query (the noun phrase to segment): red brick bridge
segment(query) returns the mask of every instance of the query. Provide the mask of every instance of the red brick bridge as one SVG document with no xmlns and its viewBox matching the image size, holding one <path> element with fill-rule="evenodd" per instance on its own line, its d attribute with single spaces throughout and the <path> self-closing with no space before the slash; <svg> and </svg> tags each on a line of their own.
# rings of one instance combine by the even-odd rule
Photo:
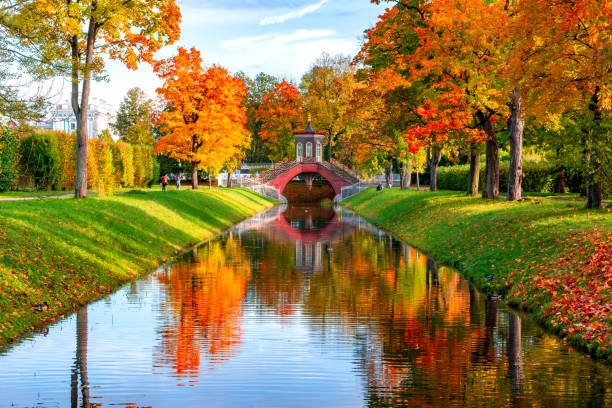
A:
<svg viewBox="0 0 612 408">
<path fill-rule="evenodd" d="M 326 161 L 322 160 L 324 132 L 315 132 L 309 121 L 307 129 L 300 132 L 294 132 L 295 140 L 295 160 L 276 164 L 273 168 L 262 173 L 257 180 L 258 184 L 275 188 L 281 195 L 289 182 L 297 176 L 302 176 L 310 189 L 313 179 L 318 175 L 329 181 L 337 197 L 342 193 L 342 187 L 350 186 L 359 182 L 359 177 L 353 170 L 334 160 Z"/>
</svg>

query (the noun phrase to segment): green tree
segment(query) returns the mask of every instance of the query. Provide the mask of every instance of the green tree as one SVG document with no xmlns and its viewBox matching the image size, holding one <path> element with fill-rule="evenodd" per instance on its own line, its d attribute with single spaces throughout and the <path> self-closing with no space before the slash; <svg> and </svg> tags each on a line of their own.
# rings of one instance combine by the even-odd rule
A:
<svg viewBox="0 0 612 408">
<path fill-rule="evenodd" d="M 153 146 L 155 143 L 151 118 L 152 114 L 152 102 L 139 87 L 129 89 L 119 108 L 115 123 L 111 124 L 112 128 L 117 132 L 122 141 L 132 144 L 137 145 L 141 144 Z"/>
</svg>

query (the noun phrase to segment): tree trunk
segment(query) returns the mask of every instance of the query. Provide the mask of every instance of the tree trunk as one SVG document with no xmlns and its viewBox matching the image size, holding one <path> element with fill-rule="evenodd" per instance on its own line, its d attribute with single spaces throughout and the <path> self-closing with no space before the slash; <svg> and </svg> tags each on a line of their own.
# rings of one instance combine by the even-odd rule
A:
<svg viewBox="0 0 612 408">
<path fill-rule="evenodd" d="M 196 162 L 191 162 L 192 172 L 192 189 L 198 189 L 198 180 L 197 169 L 198 163 Z"/>
<path fill-rule="evenodd" d="M 480 154 L 475 146 L 472 146 L 470 152 L 470 168 L 468 184 L 468 195 L 473 196 L 478 196 L 479 185 L 480 163 Z"/>
<path fill-rule="evenodd" d="M 486 156 L 485 179 L 485 183 L 483 190 L 482 197 L 491 199 L 498 198 L 499 194 L 499 150 L 494 123 L 489 120 L 487 120 L 484 125 L 484 129 L 488 137 L 486 145 Z"/>
<path fill-rule="evenodd" d="M 429 149 L 427 161 L 430 168 L 430 191 L 437 191 L 437 169 L 441 159 L 442 153 L 441 149 L 434 149 L 433 153 Z"/>
<path fill-rule="evenodd" d="M 403 190 L 405 189 L 406 168 L 406 165 L 404 164 L 400 164 L 399 174 L 400 180 L 400 189 Z"/>
<path fill-rule="evenodd" d="M 561 166 L 559 170 L 558 171 L 555 183 L 555 188 L 554 192 L 557 193 L 562 194 L 566 193 L 567 190 L 566 185 L 567 181 L 566 170 L 564 166 Z"/>
<path fill-rule="evenodd" d="M 390 187 L 389 188 L 393 186 L 393 175 L 392 171 L 393 167 L 392 160 L 391 163 L 389 167 L 385 170 L 385 177 L 387 185 L 386 187 Z"/>
<path fill-rule="evenodd" d="M 213 189 L 212 188 L 211 183 L 212 176 L 211 178 L 211 171 L 212 170 L 208 169 L 208 178 L 209 190 Z"/>
<path fill-rule="evenodd" d="M 233 186 L 232 175 L 232 173 L 229 169 L 228 171 L 228 176 L 227 187 L 230 188 Z"/>
<path fill-rule="evenodd" d="M 587 153 L 587 162 L 589 166 L 589 170 L 587 190 L 587 208 L 600 208 L 602 203 L 603 171 L 603 167 L 600 159 L 598 150 L 594 145 L 594 141 L 587 141 L 586 149 Z M 599 108 L 599 87 L 597 87 L 593 95 L 589 104 L 589 108 L 593 114 L 593 118 L 595 126 L 598 126 L 601 119 L 601 114 Z"/>
<path fill-rule="evenodd" d="M 523 139 L 524 125 L 524 121 L 522 113 L 522 100 L 518 89 L 514 89 L 512 101 L 510 105 L 511 115 L 509 121 L 510 155 L 510 159 L 508 175 L 508 182 L 507 201 L 514 201 L 520 199 L 522 195 L 522 181 L 523 177 L 522 162 Z"/>
<path fill-rule="evenodd" d="M 420 191 L 420 185 L 419 176 L 419 172 L 417 169 L 416 175 L 416 179 L 417 191 Z"/>
</svg>

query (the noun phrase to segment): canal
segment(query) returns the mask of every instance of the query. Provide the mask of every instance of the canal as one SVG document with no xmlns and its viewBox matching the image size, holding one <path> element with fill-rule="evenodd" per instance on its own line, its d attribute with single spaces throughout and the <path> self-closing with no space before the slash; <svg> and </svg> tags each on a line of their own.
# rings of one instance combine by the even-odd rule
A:
<svg viewBox="0 0 612 408">
<path fill-rule="evenodd" d="M 0 355 L 0 407 L 379 407 L 392 406 L 435 407 L 612 407 L 612 377 L 610 368 L 595 362 L 539 329 L 533 322 L 508 310 L 502 303 L 479 294 L 454 270 L 437 264 L 414 248 L 401 242 L 346 211 L 316 206 L 278 207 L 248 220 L 154 272 L 39 333 L 30 334 Z"/>
</svg>

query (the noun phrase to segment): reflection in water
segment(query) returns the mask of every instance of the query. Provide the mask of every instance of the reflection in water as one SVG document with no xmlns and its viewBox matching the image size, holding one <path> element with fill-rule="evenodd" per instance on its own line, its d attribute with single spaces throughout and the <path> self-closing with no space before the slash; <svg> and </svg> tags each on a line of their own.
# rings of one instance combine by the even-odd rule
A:
<svg viewBox="0 0 612 408">
<path fill-rule="evenodd" d="M 76 331 L 76 355 L 71 378 L 71 407 L 75 408 L 79 407 L 88 408 L 92 406 L 90 403 L 89 388 L 87 369 L 88 330 L 88 319 L 87 308 L 80 310 L 76 315 L 77 316 Z M 81 403 L 79 406 L 79 389 L 81 392 Z"/>
<path fill-rule="evenodd" d="M 18 346 L 0 358 L 0 385 L 0 405 L 89 407 L 114 405 L 167 407 L 223 406 L 293 406 L 534 407 L 612 407 L 610 370 L 566 349 L 562 342 L 544 334 L 528 320 L 523 320 L 494 299 L 482 296 L 451 268 L 440 266 L 415 249 L 396 240 L 349 213 L 318 207 L 291 207 L 269 211 L 240 224 L 231 231 L 189 252 L 183 259 L 93 305 L 51 329 L 49 336 Z M 76 344 L 65 360 L 48 350 L 66 349 L 63 334 L 76 331 Z M 39 373 L 32 361 L 44 361 L 58 370 L 45 371 L 35 383 L 26 373 Z M 72 360 L 70 391 L 63 393 L 65 363 Z M 9 367 L 25 367 L 20 377 Z M 37 392 L 25 398 L 33 387 Z"/>
<path fill-rule="evenodd" d="M 208 359 L 208 367 L 212 368 L 234 355 L 241 342 L 241 330 L 242 300 L 246 292 L 247 281 L 250 275 L 250 266 L 240 264 L 245 255 L 241 246 L 228 235 L 224 241 L 210 241 L 203 247 L 190 251 L 190 262 L 180 262 L 156 276 L 166 288 L 166 299 L 161 303 L 160 316 L 161 321 L 159 331 L 162 343 L 158 364 L 171 366 L 181 385 L 192 385 L 196 382 L 190 379 L 199 377 L 202 356 Z"/>
</svg>

